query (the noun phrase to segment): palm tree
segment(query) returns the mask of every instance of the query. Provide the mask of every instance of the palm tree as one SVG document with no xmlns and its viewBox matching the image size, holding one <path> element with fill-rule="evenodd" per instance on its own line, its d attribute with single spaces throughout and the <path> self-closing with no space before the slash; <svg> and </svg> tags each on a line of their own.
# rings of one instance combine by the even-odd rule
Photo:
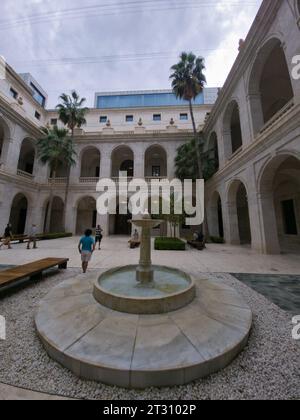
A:
<svg viewBox="0 0 300 420">
<path fill-rule="evenodd" d="M 198 172 L 198 168 L 196 154 L 195 146 L 196 142 L 194 138 L 191 141 L 187 142 L 180 146 L 177 150 L 177 154 L 175 160 L 175 174 L 177 178 L 181 180 L 190 179 L 195 181 L 197 177 Z"/>
<path fill-rule="evenodd" d="M 198 136 L 194 115 L 192 102 L 203 90 L 206 79 L 203 70 L 205 69 L 204 60 L 202 57 L 197 57 L 191 52 L 189 53 L 183 52 L 180 57 L 180 61 L 171 67 L 172 75 L 171 73 L 170 79 L 172 79 L 172 88 L 177 98 L 183 99 L 189 102 L 190 113 L 192 121 L 195 140 Z M 199 178 L 203 178 L 200 151 L 198 147 L 196 147 L 198 167 L 198 174 Z"/>
<path fill-rule="evenodd" d="M 74 132 L 75 128 L 80 128 L 87 123 L 85 118 L 88 108 L 82 106 L 86 102 L 86 98 L 81 98 L 76 91 L 71 92 L 71 96 L 64 93 L 60 97 L 62 102 L 55 107 L 58 109 L 59 119 L 68 127 L 71 132 L 71 136 L 72 144 L 74 141 Z M 65 203 L 63 219 L 63 226 L 65 226 L 68 196 L 69 192 L 70 176 L 70 166 L 66 165 L 67 167 L 67 178 L 65 194 Z"/>
<path fill-rule="evenodd" d="M 42 164 L 49 165 L 52 174 L 52 178 L 56 178 L 57 169 L 60 164 L 65 164 L 70 167 L 75 164 L 75 158 L 76 153 L 73 147 L 73 143 L 70 137 L 68 137 L 68 129 L 58 129 L 56 126 L 51 129 L 47 127 L 42 129 L 44 136 L 39 139 L 37 143 L 38 157 Z M 49 201 L 45 231 L 49 234 L 50 230 L 51 216 L 54 196 L 53 191 L 53 182 L 51 182 L 50 196 Z"/>
<path fill-rule="evenodd" d="M 175 160 L 175 174 L 177 178 L 181 180 L 190 179 L 194 181 L 197 179 L 198 168 L 197 157 L 197 153 L 196 149 L 199 149 L 202 170 L 202 174 L 205 181 L 209 179 L 216 173 L 218 165 L 218 157 L 216 156 L 214 148 L 210 148 L 205 152 L 203 152 L 203 144 L 200 137 L 200 141 L 196 141 L 194 138 L 180 146 L 177 150 L 177 154 Z"/>
</svg>

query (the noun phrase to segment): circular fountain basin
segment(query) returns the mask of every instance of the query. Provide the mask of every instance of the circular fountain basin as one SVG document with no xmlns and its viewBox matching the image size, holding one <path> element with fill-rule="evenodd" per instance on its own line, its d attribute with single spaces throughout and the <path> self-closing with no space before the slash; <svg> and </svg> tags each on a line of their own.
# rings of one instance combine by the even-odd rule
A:
<svg viewBox="0 0 300 420">
<path fill-rule="evenodd" d="M 136 281 L 136 272 L 137 266 L 134 265 L 111 269 L 100 276 L 95 283 L 93 293 L 95 299 L 101 304 L 116 311 L 133 314 L 162 314 L 180 309 L 192 302 L 196 294 L 195 284 L 192 278 L 187 274 L 176 269 L 162 266 L 153 266 L 154 276 L 154 281 L 147 285 L 143 285 Z"/>
</svg>

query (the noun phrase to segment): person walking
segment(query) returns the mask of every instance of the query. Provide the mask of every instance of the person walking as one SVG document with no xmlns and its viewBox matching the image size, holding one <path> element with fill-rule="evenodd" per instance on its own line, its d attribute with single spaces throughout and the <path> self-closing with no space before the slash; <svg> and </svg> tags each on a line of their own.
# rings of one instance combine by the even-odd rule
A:
<svg viewBox="0 0 300 420">
<path fill-rule="evenodd" d="M 100 251 L 101 247 L 101 242 L 103 238 L 103 233 L 102 235 L 103 230 L 100 225 L 97 225 L 95 235 L 95 242 L 97 246 L 97 242 L 99 244 L 99 248 L 98 248 Z"/>
<path fill-rule="evenodd" d="M 86 273 L 87 269 L 93 253 L 95 249 L 95 242 L 93 237 L 92 236 L 92 230 L 88 229 L 87 229 L 84 236 L 80 239 L 78 246 L 79 253 L 81 254 L 82 266 L 83 273 Z"/>
<path fill-rule="evenodd" d="M 34 224 L 33 223 L 30 231 L 28 243 L 27 248 L 29 251 L 31 242 L 33 242 L 33 249 L 37 249 L 36 243 L 37 241 L 37 226 Z"/>
<path fill-rule="evenodd" d="M 3 245 L 4 245 L 8 247 L 8 249 L 12 249 L 10 244 L 12 239 L 12 228 L 11 224 L 7 224 L 6 228 L 5 229 L 4 236 L 2 240 L 2 244 L 1 242 L 0 247 L 1 249 Z"/>
</svg>

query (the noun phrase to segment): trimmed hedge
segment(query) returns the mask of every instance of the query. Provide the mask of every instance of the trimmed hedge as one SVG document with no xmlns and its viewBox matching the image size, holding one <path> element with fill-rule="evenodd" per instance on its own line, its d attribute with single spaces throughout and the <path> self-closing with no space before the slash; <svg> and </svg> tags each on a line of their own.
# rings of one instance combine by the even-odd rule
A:
<svg viewBox="0 0 300 420">
<path fill-rule="evenodd" d="M 224 238 L 211 236 L 210 239 L 212 243 L 219 244 L 224 244 L 225 242 Z"/>
<path fill-rule="evenodd" d="M 37 236 L 39 240 L 48 240 L 64 238 L 72 237 L 74 235 L 71 233 L 48 233 L 46 234 L 42 234 Z"/>
<path fill-rule="evenodd" d="M 165 251 L 163 250 L 178 251 L 184 251 L 186 250 L 186 246 L 185 242 L 177 238 L 165 238 L 161 237 L 155 239 L 155 250 L 160 250 Z"/>
</svg>

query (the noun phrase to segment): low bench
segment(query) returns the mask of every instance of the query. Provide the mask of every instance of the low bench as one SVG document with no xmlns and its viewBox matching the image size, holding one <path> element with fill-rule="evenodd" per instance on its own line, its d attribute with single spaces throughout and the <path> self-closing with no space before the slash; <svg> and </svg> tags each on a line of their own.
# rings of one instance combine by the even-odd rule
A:
<svg viewBox="0 0 300 420">
<path fill-rule="evenodd" d="M 35 278 L 38 276 L 42 276 L 43 271 L 58 266 L 59 269 L 66 269 L 69 259 L 65 258 L 46 258 L 34 262 L 9 269 L 0 272 L 0 290 L 5 287 L 26 278 Z"/>
<path fill-rule="evenodd" d="M 204 242 L 194 241 L 187 241 L 188 245 L 198 250 L 199 250 L 203 251 L 201 250 L 205 249 L 205 244 Z"/>
<path fill-rule="evenodd" d="M 14 235 L 16 236 L 12 236 L 12 238 L 10 240 L 11 243 L 24 243 L 24 242 L 29 240 L 29 237 L 26 235 Z M 0 241 L 1 241 L 6 238 L 3 237 L 0 237 Z"/>
</svg>

